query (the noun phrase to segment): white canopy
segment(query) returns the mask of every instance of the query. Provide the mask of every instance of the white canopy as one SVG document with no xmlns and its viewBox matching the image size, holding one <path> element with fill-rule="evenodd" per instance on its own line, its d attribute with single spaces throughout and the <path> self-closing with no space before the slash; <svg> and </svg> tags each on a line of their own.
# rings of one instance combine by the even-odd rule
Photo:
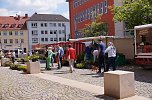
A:
<svg viewBox="0 0 152 100">
<path fill-rule="evenodd" d="M 89 37 L 83 38 L 73 39 L 69 39 L 70 42 L 83 41 L 88 41 L 101 39 L 108 38 L 115 38 L 115 36 L 99 36 L 95 37 Z"/>
<path fill-rule="evenodd" d="M 134 29 L 139 29 L 152 27 L 152 24 L 145 24 L 147 25 L 143 25 L 135 26 Z"/>
</svg>

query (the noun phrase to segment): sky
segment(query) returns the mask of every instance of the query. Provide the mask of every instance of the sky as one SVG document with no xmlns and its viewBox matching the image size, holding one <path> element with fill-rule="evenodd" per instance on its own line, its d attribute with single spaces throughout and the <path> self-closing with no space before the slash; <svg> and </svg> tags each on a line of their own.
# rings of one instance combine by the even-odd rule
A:
<svg viewBox="0 0 152 100">
<path fill-rule="evenodd" d="M 23 15 L 28 14 L 30 16 L 36 12 L 39 14 L 60 14 L 69 19 L 69 9 L 68 2 L 65 1 L 67 0 L 0 0 L 0 16 L 16 16 L 16 14 L 18 15 L 25 16 Z"/>
</svg>

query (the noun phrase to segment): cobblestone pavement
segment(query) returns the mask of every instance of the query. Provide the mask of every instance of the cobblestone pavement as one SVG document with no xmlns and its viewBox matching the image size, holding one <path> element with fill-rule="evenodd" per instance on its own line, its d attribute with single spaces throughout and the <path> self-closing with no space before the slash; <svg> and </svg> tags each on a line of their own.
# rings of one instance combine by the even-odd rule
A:
<svg viewBox="0 0 152 100">
<path fill-rule="evenodd" d="M 102 88 L 104 84 L 103 83 L 103 74 L 96 74 L 96 72 L 92 72 L 91 70 L 87 69 L 75 69 L 75 72 L 71 73 L 69 73 L 69 67 L 63 67 L 62 69 L 58 70 L 55 69 L 57 68 L 52 68 L 52 70 L 50 71 L 41 71 L 48 74 L 51 74 L 62 77 L 75 80 L 88 83 L 95 85 L 102 86 Z M 117 68 L 121 70 L 131 71 L 135 72 L 135 94 L 140 96 L 149 97 L 147 98 L 152 98 L 152 70 L 145 70 L 138 66 L 125 66 Z M 43 64 L 40 66 L 44 67 L 45 65 Z"/>
<path fill-rule="evenodd" d="M 0 68 L 0 100 L 97 100 L 104 99 L 109 98 L 101 95 L 96 95 L 79 89 L 57 83 L 51 81 L 38 78 L 28 74 L 25 74 L 20 71 L 11 70 L 7 68 L 1 67 Z M 107 100 L 111 100 L 113 99 L 109 99 Z"/>
</svg>

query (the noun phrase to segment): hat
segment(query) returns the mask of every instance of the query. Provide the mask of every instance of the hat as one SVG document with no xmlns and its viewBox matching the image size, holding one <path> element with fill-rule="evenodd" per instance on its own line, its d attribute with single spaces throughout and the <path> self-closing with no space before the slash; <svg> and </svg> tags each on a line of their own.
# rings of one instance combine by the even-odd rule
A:
<svg viewBox="0 0 152 100">
<path fill-rule="evenodd" d="M 52 47 L 48 47 L 49 50 L 52 50 Z"/>
</svg>

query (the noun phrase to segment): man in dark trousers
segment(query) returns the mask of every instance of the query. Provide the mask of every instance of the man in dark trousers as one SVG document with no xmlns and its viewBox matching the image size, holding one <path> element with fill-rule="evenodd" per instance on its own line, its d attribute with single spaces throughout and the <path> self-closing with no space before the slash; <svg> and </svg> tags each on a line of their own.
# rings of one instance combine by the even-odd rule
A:
<svg viewBox="0 0 152 100">
<path fill-rule="evenodd" d="M 105 53 L 106 45 L 101 41 L 103 40 L 98 40 L 98 47 L 99 45 L 98 50 L 98 61 L 99 71 L 96 73 L 101 73 L 101 68 L 103 68 L 105 73 L 105 66 L 104 61 Z"/>
</svg>

